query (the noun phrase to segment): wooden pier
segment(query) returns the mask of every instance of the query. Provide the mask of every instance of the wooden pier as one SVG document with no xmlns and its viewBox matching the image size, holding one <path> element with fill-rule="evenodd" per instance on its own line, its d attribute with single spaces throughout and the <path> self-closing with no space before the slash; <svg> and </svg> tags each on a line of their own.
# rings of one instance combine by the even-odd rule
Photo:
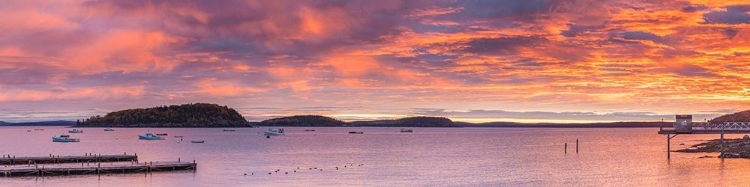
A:
<svg viewBox="0 0 750 187">
<path fill-rule="evenodd" d="M 720 134 L 720 157 L 723 158 L 724 152 L 724 134 L 750 134 L 750 122 L 725 122 L 721 123 L 699 122 L 691 122 L 688 120 L 681 123 L 676 123 L 671 127 L 660 127 L 658 134 L 666 135 L 667 149 L 667 159 L 671 159 L 671 139 L 681 134 L 687 135 L 696 134 Z M 678 127 L 683 128 L 678 130 Z"/>
<path fill-rule="evenodd" d="M 75 164 L 63 164 L 41 165 L 28 165 L 0 166 L 0 175 L 7 177 L 34 176 L 48 176 L 71 175 L 98 174 L 127 173 L 146 173 L 164 171 L 196 170 L 197 168 L 195 161 L 191 162 L 153 162 L 139 163 L 132 161 L 134 162 L 104 163 L 81 163 L 81 165 Z"/>
<path fill-rule="evenodd" d="M 8 155 L 3 155 L 0 159 L 0 165 L 42 164 L 63 163 L 70 163 L 93 162 L 113 162 L 134 161 L 138 161 L 137 155 L 129 155 L 125 154 L 121 155 L 104 155 L 88 154 L 84 156 L 64 156 L 54 155 L 39 157 L 19 157 Z"/>
</svg>

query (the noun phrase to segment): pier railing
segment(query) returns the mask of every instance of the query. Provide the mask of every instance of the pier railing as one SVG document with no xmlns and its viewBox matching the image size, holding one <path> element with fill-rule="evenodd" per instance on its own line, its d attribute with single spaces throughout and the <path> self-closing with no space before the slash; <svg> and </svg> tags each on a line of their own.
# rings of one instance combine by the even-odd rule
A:
<svg viewBox="0 0 750 187">
<path fill-rule="evenodd" d="M 719 123 L 703 122 L 692 122 L 691 129 L 692 133 L 719 134 L 722 130 L 725 133 L 745 133 L 750 132 L 750 122 L 723 122 Z M 674 126 L 668 127 L 660 127 L 660 134 L 676 134 Z"/>
</svg>

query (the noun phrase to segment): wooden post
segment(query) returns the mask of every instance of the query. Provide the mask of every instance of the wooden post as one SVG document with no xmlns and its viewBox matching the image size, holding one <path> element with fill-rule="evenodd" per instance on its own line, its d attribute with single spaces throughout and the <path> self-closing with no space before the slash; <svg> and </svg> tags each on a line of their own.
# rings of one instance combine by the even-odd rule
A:
<svg viewBox="0 0 750 187">
<path fill-rule="evenodd" d="M 580 140 L 576 139 L 576 153 L 580 152 L 579 151 L 578 146 L 579 148 L 579 141 Z"/>
<path fill-rule="evenodd" d="M 180 157 L 178 157 L 178 162 L 180 162 Z"/>
<path fill-rule="evenodd" d="M 670 137 L 671 135 L 670 134 L 666 134 L 667 136 L 667 156 L 668 160 L 669 160 L 671 156 L 670 145 L 671 145 L 670 143 L 671 137 Z"/>
<path fill-rule="evenodd" d="M 567 143 L 565 143 L 565 154 L 567 154 Z"/>
<path fill-rule="evenodd" d="M 725 157 L 724 152 L 724 125 L 722 125 L 721 135 L 720 140 L 720 157 L 723 159 Z"/>
</svg>

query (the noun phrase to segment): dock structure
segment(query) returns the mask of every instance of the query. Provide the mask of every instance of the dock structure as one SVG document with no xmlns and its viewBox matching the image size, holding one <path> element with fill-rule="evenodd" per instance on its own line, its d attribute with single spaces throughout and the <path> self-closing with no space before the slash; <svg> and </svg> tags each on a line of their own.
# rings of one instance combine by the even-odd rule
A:
<svg viewBox="0 0 750 187">
<path fill-rule="evenodd" d="M 135 162 L 105 163 L 106 164 L 99 163 L 82 165 L 72 164 L 33 165 L 28 165 L 0 166 L 0 175 L 7 177 L 38 176 L 80 175 L 91 174 L 101 175 L 102 174 L 127 173 L 145 173 L 165 171 L 196 170 L 197 168 L 195 161 L 191 162 L 179 162 L 151 162 L 139 163 Z"/>
<path fill-rule="evenodd" d="M 31 164 L 41 164 L 64 163 L 70 163 L 93 162 L 115 162 L 134 161 L 138 161 L 137 155 L 130 155 L 126 154 L 118 155 L 107 155 L 87 154 L 84 156 L 64 156 L 54 155 L 38 157 L 19 157 L 8 155 L 3 155 L 0 159 L 0 165 L 8 165 Z"/>
<path fill-rule="evenodd" d="M 687 116 L 688 119 L 680 121 L 681 115 L 677 115 L 678 120 L 673 127 L 660 127 L 658 134 L 666 135 L 667 139 L 667 159 L 670 159 L 671 155 L 670 144 L 670 140 L 678 135 L 703 134 L 719 134 L 721 147 L 720 148 L 721 156 L 723 159 L 724 151 L 724 134 L 750 134 L 750 122 L 692 122 L 691 120 L 692 116 Z"/>
</svg>

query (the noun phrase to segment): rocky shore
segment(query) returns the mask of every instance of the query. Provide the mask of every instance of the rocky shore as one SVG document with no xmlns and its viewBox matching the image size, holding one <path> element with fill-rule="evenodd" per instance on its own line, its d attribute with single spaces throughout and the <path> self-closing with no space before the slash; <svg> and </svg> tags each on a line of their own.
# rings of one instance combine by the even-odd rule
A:
<svg viewBox="0 0 750 187">
<path fill-rule="evenodd" d="M 750 136 L 746 135 L 741 139 L 724 139 L 724 153 L 721 155 L 719 155 L 719 158 L 750 158 Z M 694 145 L 689 148 L 674 151 L 674 152 L 695 153 L 719 153 L 721 148 L 721 143 L 720 139 L 716 139 L 712 140 L 709 140 L 705 142 Z M 705 156 L 700 158 L 707 158 Z"/>
</svg>

